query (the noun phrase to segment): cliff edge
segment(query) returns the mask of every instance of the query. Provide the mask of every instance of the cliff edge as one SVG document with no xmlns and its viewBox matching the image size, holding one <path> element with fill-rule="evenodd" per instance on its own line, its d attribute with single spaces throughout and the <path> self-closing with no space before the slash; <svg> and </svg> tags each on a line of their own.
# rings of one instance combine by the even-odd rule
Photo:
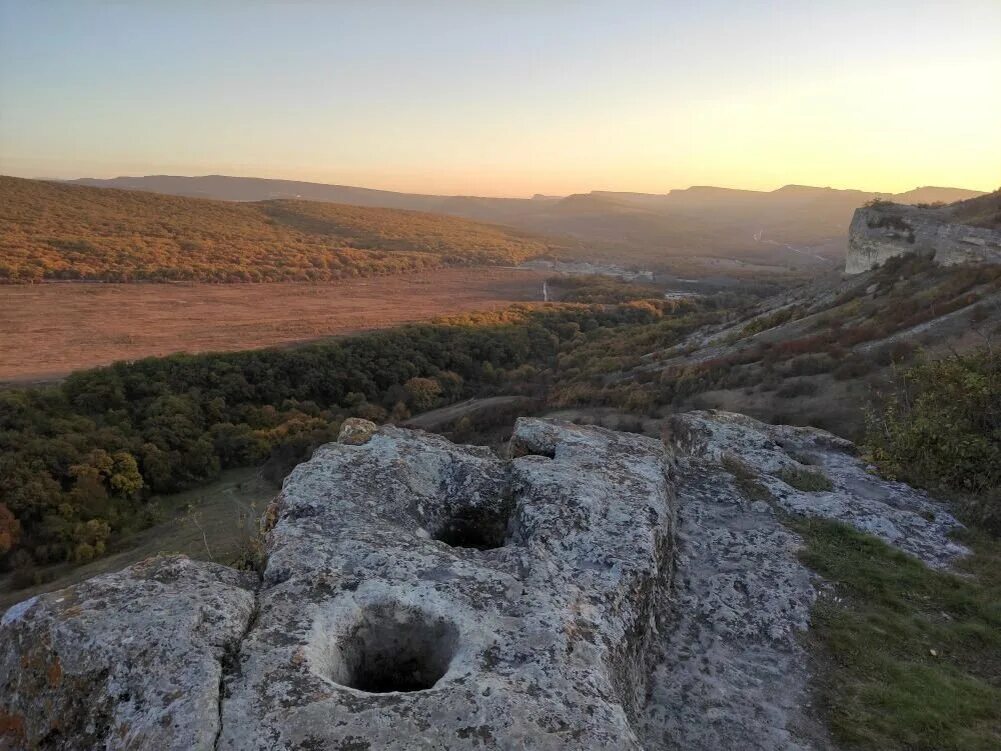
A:
<svg viewBox="0 0 1001 751">
<path fill-rule="evenodd" d="M 1001 192 L 945 206 L 923 207 L 881 202 L 855 210 L 849 231 L 849 241 L 845 272 L 851 274 L 865 272 L 893 257 L 909 254 L 915 254 L 931 258 L 943 265 L 984 262 L 1001 264 Z"/>
</svg>

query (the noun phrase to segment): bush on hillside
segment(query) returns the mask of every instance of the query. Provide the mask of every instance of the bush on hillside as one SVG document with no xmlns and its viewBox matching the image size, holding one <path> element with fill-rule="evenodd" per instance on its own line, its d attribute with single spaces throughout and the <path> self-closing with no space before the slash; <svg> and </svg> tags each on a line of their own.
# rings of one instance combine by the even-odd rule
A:
<svg viewBox="0 0 1001 751">
<path fill-rule="evenodd" d="M 984 348 L 965 355 L 957 355 L 936 361 L 923 361 L 897 374 L 892 392 L 882 398 L 877 408 L 868 416 L 866 443 L 872 459 L 884 473 L 925 488 L 946 492 L 963 497 L 973 520 L 1001 534 L 1001 353 Z"/>
</svg>

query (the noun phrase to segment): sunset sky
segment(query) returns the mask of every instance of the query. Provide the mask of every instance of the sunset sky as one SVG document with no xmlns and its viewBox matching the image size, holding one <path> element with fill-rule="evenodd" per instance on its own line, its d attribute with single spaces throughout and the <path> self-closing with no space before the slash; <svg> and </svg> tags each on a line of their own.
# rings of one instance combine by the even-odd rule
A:
<svg viewBox="0 0 1001 751">
<path fill-rule="evenodd" d="M 661 192 L 698 183 L 767 190 L 792 182 L 894 192 L 929 184 L 991 190 L 1001 185 L 1001 0 L 821 0 L 745 0 L 573 2 L 567 1 L 302 2 L 149 0 L 143 2 L 0 0 L 0 173 L 33 177 L 61 177 L 214 173 L 299 179 L 410 191 L 494 195 L 564 194 L 595 189 Z"/>
</svg>

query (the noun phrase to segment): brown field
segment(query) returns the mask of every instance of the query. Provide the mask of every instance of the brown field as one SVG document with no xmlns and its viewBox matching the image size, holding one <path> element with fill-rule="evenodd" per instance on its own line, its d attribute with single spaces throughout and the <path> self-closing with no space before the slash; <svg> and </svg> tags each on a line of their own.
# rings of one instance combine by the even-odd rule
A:
<svg viewBox="0 0 1001 751">
<path fill-rule="evenodd" d="M 545 272 L 477 267 L 326 283 L 212 284 L 197 283 L 149 284 L 56 283 L 0 286 L 0 381 L 29 381 L 54 379 L 75 370 L 119 361 L 178 352 L 228 351 L 294 343 L 421 320 L 464 311 L 498 309 L 516 301 L 539 301 Z"/>
</svg>

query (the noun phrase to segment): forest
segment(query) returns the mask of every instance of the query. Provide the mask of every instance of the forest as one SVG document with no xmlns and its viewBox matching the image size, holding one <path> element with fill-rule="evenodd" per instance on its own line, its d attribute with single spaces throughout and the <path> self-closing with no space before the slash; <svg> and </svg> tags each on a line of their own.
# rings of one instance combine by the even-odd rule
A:
<svg viewBox="0 0 1001 751">
<path fill-rule="evenodd" d="M 650 297 L 651 287 L 603 279 L 552 280 L 572 302 L 514 306 L 499 312 L 466 315 L 296 348 L 150 358 L 76 373 L 57 385 L 0 390 L 0 561 L 5 568 L 29 570 L 39 564 L 85 561 L 113 549 L 117 537 L 158 521 L 157 496 L 203 485 L 228 467 L 263 466 L 266 475 L 278 481 L 319 444 L 332 440 L 348 415 L 393 422 L 463 399 L 503 394 L 528 396 L 543 408 L 610 407 L 638 416 L 699 407 L 699 394 L 723 388 L 772 393 L 784 404 L 815 392 L 817 379 L 854 380 L 863 390 L 881 383 L 880 368 L 920 363 L 920 352 L 910 343 L 888 344 L 865 357 L 851 351 L 855 344 L 877 340 L 972 302 L 1001 282 L 995 268 L 934 269 L 914 260 L 889 262 L 864 297 L 849 291 L 810 310 L 793 306 L 762 317 L 746 317 L 755 300 L 730 293 L 672 301 Z M 980 354 L 944 370 L 916 370 L 911 382 L 932 393 L 955 382 L 953 405 L 966 404 L 962 416 L 929 412 L 938 397 L 926 399 L 926 412 L 887 412 L 881 432 L 866 429 L 863 401 L 852 404 L 853 436 L 872 445 L 876 462 L 919 484 L 930 484 L 918 468 L 936 466 L 920 453 L 939 445 L 921 436 L 954 429 L 987 437 L 974 444 L 960 440 L 948 443 L 969 449 L 962 458 L 941 454 L 937 460 L 957 467 L 995 462 L 997 447 L 997 356 Z M 733 353 L 651 371 L 644 355 L 683 345 L 689 333 L 717 325 L 737 340 L 805 316 L 811 323 L 795 338 L 753 343 Z M 980 474 L 976 488 L 951 478 L 948 489 L 978 496 L 999 478 Z M 988 516 L 996 514 L 994 501 L 976 506 Z M 885 383 L 888 398 L 902 389 Z M 778 412 L 762 418 L 788 422 Z M 810 423 L 820 423 L 820 414 L 806 414 Z"/>
<path fill-rule="evenodd" d="M 543 395 L 555 376 L 562 350 L 611 333 L 620 327 L 650 324 L 662 318 L 695 321 L 694 306 L 652 301 L 609 305 L 516 306 L 503 312 L 469 315 L 434 324 L 414 325 L 300 348 L 152 358 L 76 373 L 57 385 L 0 391 L 0 555 L 8 568 L 30 569 L 33 565 L 61 561 L 82 562 L 105 553 L 121 533 L 155 522 L 154 496 L 194 487 L 216 477 L 222 468 L 261 465 L 278 480 L 318 444 L 332 440 L 345 416 L 359 416 L 379 421 L 396 420 L 465 397 L 499 392 Z"/>
<path fill-rule="evenodd" d="M 288 200 L 241 203 L 81 186 L 0 176 L 0 283 L 22 283 L 49 280 L 73 280 L 119 282 L 192 280 L 215 282 L 325 281 L 355 276 L 380 275 L 459 265 L 516 263 L 529 258 L 559 254 L 562 245 L 546 238 L 458 218 L 410 211 Z"/>
</svg>

